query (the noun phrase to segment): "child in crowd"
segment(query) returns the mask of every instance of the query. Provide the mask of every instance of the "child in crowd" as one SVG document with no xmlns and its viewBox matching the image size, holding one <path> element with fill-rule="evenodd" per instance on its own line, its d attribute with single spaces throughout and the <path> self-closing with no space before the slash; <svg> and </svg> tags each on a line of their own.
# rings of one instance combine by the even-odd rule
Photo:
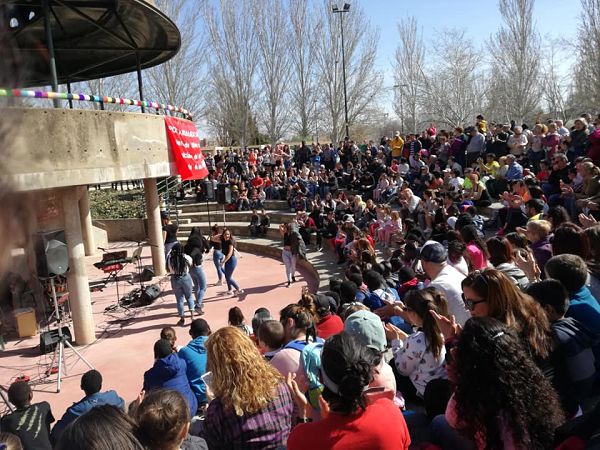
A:
<svg viewBox="0 0 600 450">
<path fill-rule="evenodd" d="M 258 347 L 265 358 L 269 361 L 276 355 L 285 343 L 285 331 L 283 326 L 278 320 L 268 320 L 262 324 L 258 330 Z"/>
<path fill-rule="evenodd" d="M 165 339 L 169 341 L 171 345 L 173 352 L 178 352 L 181 347 L 182 346 L 177 346 L 176 343 L 177 339 L 176 332 L 173 327 L 165 327 L 161 330 L 160 337 L 161 339 Z"/>
<path fill-rule="evenodd" d="M 237 307 L 233 307 L 229 310 L 228 317 L 228 322 L 230 326 L 237 327 L 247 335 L 249 336 L 253 334 L 251 327 L 245 323 L 245 319 L 243 314 L 240 308 L 236 306 Z"/>
</svg>

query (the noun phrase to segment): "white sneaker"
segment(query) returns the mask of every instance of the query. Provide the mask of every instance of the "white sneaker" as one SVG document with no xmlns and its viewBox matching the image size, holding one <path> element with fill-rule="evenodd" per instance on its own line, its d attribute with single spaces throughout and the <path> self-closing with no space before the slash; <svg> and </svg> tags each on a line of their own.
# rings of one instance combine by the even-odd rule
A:
<svg viewBox="0 0 600 450">
<path fill-rule="evenodd" d="M 240 295 L 244 294 L 244 290 L 242 289 L 238 289 L 240 290 L 235 291 L 235 294 L 239 296 Z"/>
</svg>

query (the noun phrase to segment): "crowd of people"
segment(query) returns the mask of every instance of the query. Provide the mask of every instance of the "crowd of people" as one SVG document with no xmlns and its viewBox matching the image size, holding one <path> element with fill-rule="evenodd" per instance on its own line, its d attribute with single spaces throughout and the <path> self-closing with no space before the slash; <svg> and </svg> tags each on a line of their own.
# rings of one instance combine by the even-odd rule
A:
<svg viewBox="0 0 600 450">
<path fill-rule="evenodd" d="M 332 252 L 339 265 L 325 292 L 310 292 L 306 288 L 276 315 L 264 304 L 248 323 L 238 306 L 229 310 L 229 325 L 213 332 L 206 320 L 193 316 L 207 282 L 197 269 L 211 245 L 218 278 L 225 277 L 230 292 L 241 292 L 232 277 L 235 267 L 235 242 L 228 230 L 213 229 L 208 239 L 194 229 L 186 246 L 174 242 L 167 258 L 183 324 L 186 301 L 192 314 L 187 345 L 178 347 L 175 328 L 164 328 L 153 349 L 156 363 L 144 374 L 142 395 L 127 406 L 114 391 L 101 392 L 101 374 L 88 371 L 80 383 L 86 396 L 66 412 L 56 425 L 48 403 L 32 403 L 31 388 L 24 382 L 13 383 L 8 394 L 17 411 L 2 418 L 0 442 L 20 442 L 24 449 L 316 449 L 547 449 L 582 449 L 600 446 L 600 254 L 600 119 L 581 115 L 568 130 L 560 120 L 528 126 L 492 124 L 479 115 L 467 129 L 439 130 L 432 124 L 422 134 L 384 138 L 378 143 L 300 146 L 292 151 L 287 145 L 208 156 L 211 182 L 228 184 L 234 194 L 232 206 L 260 211 L 266 199 L 286 199 L 296 218 L 280 226 L 286 285 L 296 282 L 296 261 L 312 251 Z"/>
</svg>

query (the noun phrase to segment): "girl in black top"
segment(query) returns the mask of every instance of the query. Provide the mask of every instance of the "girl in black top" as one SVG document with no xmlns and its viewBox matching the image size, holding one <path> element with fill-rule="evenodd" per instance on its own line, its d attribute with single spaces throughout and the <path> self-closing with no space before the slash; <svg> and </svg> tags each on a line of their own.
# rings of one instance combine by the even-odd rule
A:
<svg viewBox="0 0 600 450">
<path fill-rule="evenodd" d="M 222 265 L 228 289 L 227 294 L 242 295 L 244 292 L 238 285 L 233 278 L 233 273 L 237 265 L 237 258 L 235 252 L 235 241 L 232 236 L 230 231 L 225 227 L 221 236 L 221 244 L 224 257 Z"/>
</svg>

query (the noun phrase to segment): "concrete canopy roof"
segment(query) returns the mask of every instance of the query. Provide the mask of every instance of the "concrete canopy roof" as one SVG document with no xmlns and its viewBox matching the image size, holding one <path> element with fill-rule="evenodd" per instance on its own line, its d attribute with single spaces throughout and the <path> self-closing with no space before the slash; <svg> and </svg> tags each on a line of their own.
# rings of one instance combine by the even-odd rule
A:
<svg viewBox="0 0 600 450">
<path fill-rule="evenodd" d="M 56 64 L 59 84 L 99 78 L 136 71 L 138 60 L 142 70 L 164 62 L 176 55 L 181 45 L 181 37 L 177 26 L 157 8 L 142 0 L 49 0 L 50 20 L 56 57 Z M 6 30 L 12 45 L 15 65 L 25 69 L 19 83 L 21 87 L 47 85 L 51 84 L 49 57 L 43 17 L 43 0 L 0 0 L 0 20 L 5 21 L 0 27 Z"/>
</svg>

